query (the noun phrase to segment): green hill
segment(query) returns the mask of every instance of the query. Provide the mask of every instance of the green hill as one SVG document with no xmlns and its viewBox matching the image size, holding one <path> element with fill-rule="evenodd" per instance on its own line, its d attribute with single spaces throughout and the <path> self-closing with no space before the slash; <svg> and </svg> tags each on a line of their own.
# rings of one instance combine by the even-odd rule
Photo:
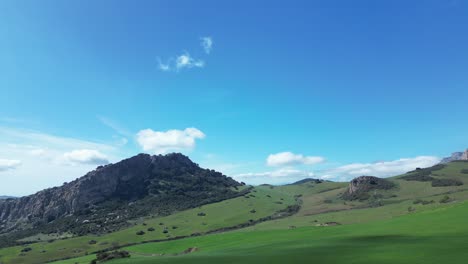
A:
<svg viewBox="0 0 468 264">
<path fill-rule="evenodd" d="M 130 259 L 113 261 L 109 263 L 174 263 L 237 263 L 241 261 L 246 263 L 263 262 L 282 263 L 286 261 L 301 263 L 308 259 L 328 263 L 409 263 L 434 263 L 443 259 L 456 261 L 467 257 L 460 248 L 468 243 L 467 235 L 468 229 L 462 223 L 466 217 L 468 206 L 464 201 L 468 200 L 468 162 L 452 162 L 447 164 L 426 169 L 420 169 L 387 179 L 392 183 L 391 188 L 383 189 L 374 188 L 366 189 L 368 194 L 361 199 L 347 200 L 342 197 L 348 189 L 349 183 L 306 181 L 302 183 L 275 187 L 267 185 L 255 187 L 244 196 L 178 212 L 165 217 L 144 217 L 131 221 L 131 227 L 107 234 L 96 236 L 83 236 L 49 241 L 37 242 L 27 245 L 0 249 L 0 263 L 41 263 L 62 258 L 79 257 L 56 263 L 88 263 L 95 258 L 94 252 L 119 248 L 129 251 L 132 255 Z M 448 186 L 433 185 L 435 179 L 450 182 Z M 190 247 L 195 252 L 183 255 Z M 440 247 L 439 253 L 433 249 Z M 22 252 L 26 248 L 32 248 L 26 252 Z M 298 202 L 301 208 L 296 211 Z M 38 240 L 37 236 L 28 239 Z"/>
</svg>

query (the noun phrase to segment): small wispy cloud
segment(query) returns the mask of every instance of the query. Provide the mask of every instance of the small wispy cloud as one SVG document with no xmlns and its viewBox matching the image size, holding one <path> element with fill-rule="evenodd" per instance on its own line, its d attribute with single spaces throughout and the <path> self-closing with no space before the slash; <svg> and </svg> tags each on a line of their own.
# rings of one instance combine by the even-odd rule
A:
<svg viewBox="0 0 468 264">
<path fill-rule="evenodd" d="M 200 68 L 204 68 L 206 64 L 205 60 L 193 57 L 189 52 L 185 51 L 183 53 L 175 57 L 171 57 L 165 61 L 160 58 L 157 58 L 158 62 L 158 70 L 165 72 L 178 72 L 184 69 Z M 212 50 L 213 46 L 213 41 L 212 37 L 200 37 L 200 44 L 206 54 L 210 54 Z"/>
<path fill-rule="evenodd" d="M 177 72 L 184 69 L 198 68 L 202 68 L 206 65 L 204 61 L 200 59 L 196 59 L 189 54 L 188 52 L 184 52 L 176 57 L 174 60 L 174 58 L 170 58 L 167 62 L 162 62 L 159 58 L 158 61 L 158 69 L 164 72 L 168 72 L 173 71 Z"/>
<path fill-rule="evenodd" d="M 162 71 L 166 72 L 171 70 L 171 68 L 169 63 L 164 63 L 161 61 L 162 60 L 158 58 L 158 69 Z"/>
<path fill-rule="evenodd" d="M 212 49 L 213 43 L 213 39 L 210 37 L 202 37 L 201 40 L 201 45 L 203 48 L 206 54 L 210 54 L 210 53 Z"/>
<path fill-rule="evenodd" d="M 178 70 L 186 68 L 203 68 L 205 64 L 203 60 L 199 60 L 192 58 L 188 52 L 186 52 L 183 54 L 178 56 L 176 60 L 175 65 L 176 69 Z"/>
</svg>

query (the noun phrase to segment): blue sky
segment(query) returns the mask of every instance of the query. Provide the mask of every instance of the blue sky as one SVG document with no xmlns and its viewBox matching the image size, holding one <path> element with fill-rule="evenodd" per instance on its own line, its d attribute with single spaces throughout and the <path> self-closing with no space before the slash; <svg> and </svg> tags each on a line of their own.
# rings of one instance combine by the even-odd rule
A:
<svg viewBox="0 0 468 264">
<path fill-rule="evenodd" d="M 76 178 L 103 162 L 114 162 L 141 152 L 152 154 L 181 151 L 203 166 L 217 169 L 247 183 L 283 183 L 306 177 L 319 177 L 336 180 L 347 180 L 361 173 L 387 176 L 420 166 L 429 166 L 450 153 L 468 147 L 468 123 L 466 118 L 468 95 L 468 2 L 452 0 L 402 1 L 234 1 L 88 1 L 0 1 L 0 182 L 0 194 L 23 195 Z"/>
</svg>

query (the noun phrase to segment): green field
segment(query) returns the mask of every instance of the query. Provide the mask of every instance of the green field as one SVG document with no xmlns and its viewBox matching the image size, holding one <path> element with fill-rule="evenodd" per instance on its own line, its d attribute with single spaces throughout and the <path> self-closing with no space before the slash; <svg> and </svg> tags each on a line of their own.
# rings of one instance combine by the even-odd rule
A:
<svg viewBox="0 0 468 264">
<path fill-rule="evenodd" d="M 21 251 L 25 246 L 20 246 L 0 249 L 0 261 L 7 263 L 40 263 L 51 260 L 79 256 L 107 248 L 146 241 L 169 239 L 178 236 L 189 236 L 196 233 L 201 233 L 222 228 L 234 226 L 274 214 L 289 205 L 295 204 L 294 198 L 269 187 L 258 187 L 248 195 L 176 213 L 166 217 L 144 218 L 135 221 L 134 226 L 114 233 L 100 236 L 85 236 L 53 241 L 52 243 L 44 241 L 27 245 L 33 249 L 20 257 Z M 139 231 L 144 231 L 145 235 L 135 235 Z M 88 244 L 92 240 L 96 240 L 97 244 Z M 150 227 L 155 228 L 153 232 L 147 231 Z M 198 216 L 203 212 L 206 216 Z M 162 232 L 167 228 L 167 233 Z"/>
<path fill-rule="evenodd" d="M 400 175 L 389 179 L 397 185 L 391 190 L 376 190 L 372 192 L 372 199 L 360 201 L 345 201 L 339 197 L 347 189 L 347 183 L 324 182 L 320 183 L 311 182 L 298 185 L 256 187 L 249 195 L 180 212 L 166 217 L 144 218 L 135 221 L 132 227 L 113 233 L 101 236 L 88 236 L 29 244 L 32 250 L 20 256 L 23 246 L 0 249 L 0 263 L 37 263 L 69 257 L 79 257 L 54 263 L 88 263 L 96 257 L 91 252 L 116 246 L 131 252 L 132 258 L 124 260 L 116 260 L 108 263 L 262 263 L 306 262 L 331 263 L 438 263 L 444 261 L 448 263 L 462 263 L 468 255 L 464 249 L 468 248 L 468 225 L 464 224 L 468 214 L 468 175 L 460 172 L 468 167 L 468 162 L 454 162 L 442 169 L 431 172 L 431 177 L 443 179 L 457 179 L 465 184 L 458 186 L 434 187 L 428 182 L 403 180 Z M 177 240 L 142 243 L 157 240 L 164 240 L 234 226 L 274 214 L 289 205 L 295 204 L 298 196 L 302 202 L 300 212 L 288 217 L 264 222 L 227 232 L 185 238 Z M 198 251 L 188 254 L 182 254 L 186 249 L 196 247 Z M 446 202 L 440 202 L 447 196 L 451 199 Z M 152 233 L 146 230 L 151 227 L 156 228 Z M 144 235 L 135 235 L 139 231 L 145 231 Z M 96 244 L 90 245 L 89 240 L 96 240 Z M 327 226 L 331 222 L 338 226 Z M 167 227 L 168 233 L 162 232 Z M 206 216 L 198 216 L 203 212 Z"/>
<path fill-rule="evenodd" d="M 125 263 L 276 263 L 390 263 L 464 263 L 468 257 L 468 227 L 465 222 L 468 216 L 468 203 L 464 203 L 447 205 L 443 207 L 403 216 L 388 220 L 364 224 L 358 224 L 328 227 L 306 227 L 290 230 L 286 229 L 244 232 L 232 232 L 161 243 L 153 243 L 134 246 L 126 248 L 133 256 L 129 259 L 111 261 L 112 264 Z M 59 262 L 55 264 L 74 263 L 89 263 L 90 258 Z M 190 254 L 173 256 L 191 247 L 198 247 L 198 251 Z"/>
</svg>

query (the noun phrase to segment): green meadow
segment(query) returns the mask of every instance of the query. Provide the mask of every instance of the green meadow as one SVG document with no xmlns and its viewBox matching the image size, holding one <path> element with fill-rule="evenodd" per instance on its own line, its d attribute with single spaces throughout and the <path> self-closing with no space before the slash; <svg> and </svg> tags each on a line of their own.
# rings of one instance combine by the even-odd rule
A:
<svg viewBox="0 0 468 264">
<path fill-rule="evenodd" d="M 323 227 L 304 227 L 293 229 L 245 231 L 211 235 L 161 243 L 150 243 L 128 247 L 124 248 L 132 253 L 132 257 L 128 259 L 117 260 L 109 262 L 113 264 L 124 263 L 284 263 L 416 263 L 464 263 L 468 257 L 468 227 L 465 222 L 468 216 L 468 203 L 452 204 L 418 213 L 414 213 L 387 220 L 370 223 Z M 55 264 L 76 263 L 89 263 L 90 257 L 59 262 Z M 197 252 L 183 255 L 178 255 L 186 249 L 197 247 Z"/>
<path fill-rule="evenodd" d="M 54 263 L 90 263 L 96 256 L 93 252 L 113 247 L 130 252 L 131 258 L 110 261 L 111 264 L 126 263 L 283 263 L 287 262 L 302 263 L 314 262 L 321 263 L 441 263 L 463 263 L 468 256 L 468 227 L 465 223 L 468 216 L 468 175 L 461 172 L 468 167 L 467 162 L 454 162 L 441 169 L 432 171 L 431 177 L 441 179 L 457 179 L 465 184 L 457 186 L 433 187 L 430 182 L 407 180 L 402 178 L 415 172 L 388 179 L 395 183 L 395 188 L 388 190 L 374 190 L 368 200 L 343 201 L 341 194 L 347 189 L 348 183 L 322 182 L 309 182 L 298 185 L 272 186 L 267 185 L 255 187 L 248 195 L 184 211 L 165 217 L 148 217 L 134 220 L 131 227 L 107 235 L 77 237 L 37 242 L 27 245 L 33 249 L 22 254 L 23 246 L 0 249 L 0 258 L 2 263 L 39 263 L 68 258 Z M 233 227 L 273 215 L 300 200 L 301 209 L 292 216 L 266 221 L 229 231 L 222 228 Z M 190 253 L 183 253 L 190 248 L 196 248 Z M 140 231 L 144 231 L 143 235 L 136 235 Z M 219 232 L 209 234 L 213 229 Z"/>
</svg>

